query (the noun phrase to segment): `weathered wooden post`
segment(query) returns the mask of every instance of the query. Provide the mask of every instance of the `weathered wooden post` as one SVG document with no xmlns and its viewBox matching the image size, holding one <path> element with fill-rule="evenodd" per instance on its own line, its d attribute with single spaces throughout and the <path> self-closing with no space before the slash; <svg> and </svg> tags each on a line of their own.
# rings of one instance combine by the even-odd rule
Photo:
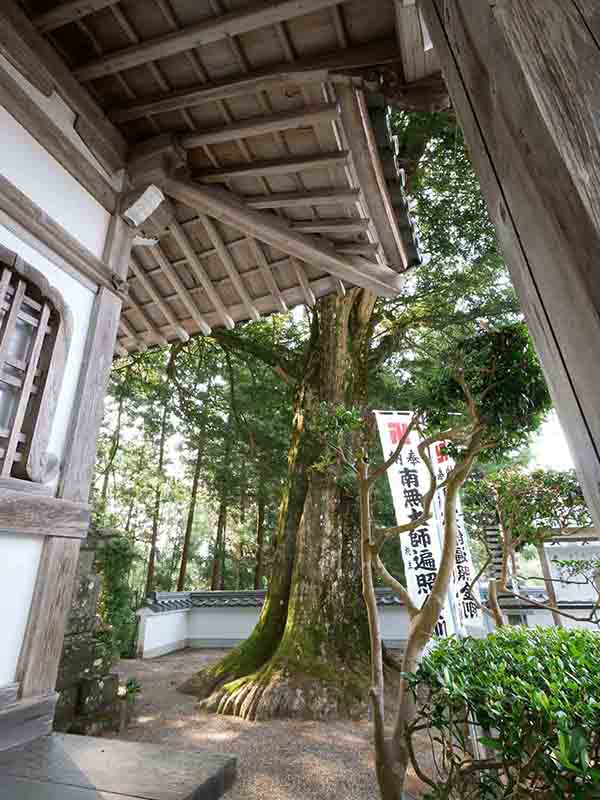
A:
<svg viewBox="0 0 600 800">
<path fill-rule="evenodd" d="M 600 247 L 600 10 L 594 0 L 438 0 L 420 0 L 420 7 L 441 62 L 452 100 L 463 128 L 498 237 L 531 332 L 593 516 L 600 523 L 600 272 L 598 258 Z"/>
</svg>

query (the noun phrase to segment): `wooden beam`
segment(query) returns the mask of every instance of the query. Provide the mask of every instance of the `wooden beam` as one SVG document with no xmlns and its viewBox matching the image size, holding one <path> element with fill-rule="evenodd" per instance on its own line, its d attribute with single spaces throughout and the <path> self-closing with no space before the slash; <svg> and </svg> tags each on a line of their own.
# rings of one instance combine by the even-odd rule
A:
<svg viewBox="0 0 600 800">
<path fill-rule="evenodd" d="M 333 167 L 343 167 L 347 162 L 348 154 L 345 150 L 331 153 L 325 153 L 307 157 L 300 157 L 294 156 L 286 158 L 258 161 L 207 170 L 195 174 L 195 178 L 204 183 L 216 183 L 239 177 L 266 177 L 274 175 L 297 173 L 310 170 L 321 169 L 327 169 Z"/>
<path fill-rule="evenodd" d="M 0 488 L 0 505 L 1 509 L 0 530 L 5 533 L 40 536 L 54 536 L 80 539 L 86 537 L 90 519 L 89 506 L 84 503 L 72 502 L 52 497 L 29 497 L 18 491 Z"/>
<path fill-rule="evenodd" d="M 33 25 L 15 0 L 2 0 L 0 7 L 0 28 L 11 27 L 24 41 L 32 52 L 36 54 L 42 66 L 52 78 L 55 88 L 76 116 L 75 129 L 100 162 L 110 173 L 115 172 L 124 167 L 126 162 L 128 147 L 123 136 L 82 86 L 52 46 Z"/>
<path fill-rule="evenodd" d="M 169 226 L 170 231 L 187 261 L 188 266 L 198 282 L 203 288 L 214 307 L 224 326 L 231 329 L 235 326 L 235 323 L 229 314 L 219 294 L 213 285 L 212 281 L 194 250 L 185 232 L 178 221 L 174 220 Z M 210 334 L 210 328 L 205 332 Z"/>
<path fill-rule="evenodd" d="M 300 111 L 282 112 L 235 122 L 229 125 L 182 136 L 180 142 L 185 149 L 189 149 L 276 132 L 298 128 L 308 128 L 315 125 L 329 123 L 339 117 L 339 112 L 336 104 L 329 104 L 322 106 L 309 106 Z"/>
<path fill-rule="evenodd" d="M 128 47 L 114 53 L 98 58 L 76 69 L 74 73 L 79 80 L 88 81 L 183 52 L 258 29 L 270 26 L 278 22 L 288 22 L 292 19 L 335 6 L 340 0 L 263 0 L 259 2 L 254 2 L 240 10 L 232 11 L 221 16 L 203 21 L 179 31 Z"/>
<path fill-rule="evenodd" d="M 324 205 L 355 205 L 360 196 L 360 189 L 343 189 L 339 189 L 304 191 L 286 193 L 282 192 L 269 195 L 262 195 L 244 198 L 250 208 L 259 209 L 306 207 L 312 207 Z"/>
<path fill-rule="evenodd" d="M 179 277 L 175 269 L 169 261 L 159 244 L 148 249 L 151 253 L 174 288 L 180 300 L 187 309 L 191 317 L 204 334 L 210 334 L 211 330 L 210 326 L 207 324 L 196 303 L 187 289 Z"/>
<path fill-rule="evenodd" d="M 260 272 L 264 280 L 268 290 L 271 294 L 280 312 L 286 313 L 288 308 L 282 293 L 277 284 L 270 265 L 267 260 L 261 245 L 257 240 L 247 236 L 246 240 L 256 260 Z"/>
<path fill-rule="evenodd" d="M 55 8 L 34 17 L 33 22 L 34 26 L 43 33 L 49 32 L 83 18 L 100 10 L 117 4 L 121 0 L 72 0 L 69 2 L 64 2 Z"/>
<path fill-rule="evenodd" d="M 291 227 L 295 230 L 302 231 L 306 233 L 325 234 L 333 233 L 344 234 L 351 234 L 364 233 L 369 229 L 370 221 L 367 219 L 359 219 L 344 218 L 340 219 L 318 219 L 310 221 L 300 221 L 291 223 Z"/>
<path fill-rule="evenodd" d="M 498 237 L 565 433 L 594 522 L 600 525 L 600 417 L 597 406 L 600 378 L 597 367 L 600 336 L 600 297 L 595 254 L 600 247 L 600 230 L 597 187 L 600 183 L 600 134 L 597 111 L 600 88 L 600 49 L 574 4 L 551 0 L 538 4 L 516 0 L 491 6 L 471 0 L 421 0 L 421 6 L 450 90 Z"/>
<path fill-rule="evenodd" d="M 125 337 L 133 342 L 137 351 L 140 352 L 146 352 L 148 348 L 147 343 L 141 338 L 138 335 L 132 328 L 122 312 L 119 322 L 119 328 L 122 330 Z"/>
<path fill-rule="evenodd" d="M 128 304 L 141 318 L 146 329 L 143 333 L 148 333 L 155 339 L 155 343 L 163 346 L 167 344 L 167 341 L 161 333 L 156 325 L 133 295 L 130 288 L 128 299 Z"/>
<path fill-rule="evenodd" d="M 168 324 L 172 326 L 178 338 L 184 342 L 189 340 L 189 336 L 186 331 L 182 328 L 179 321 L 155 286 L 150 276 L 148 276 L 143 268 L 132 254 L 130 261 L 130 266 L 131 270 L 146 292 L 150 296 L 165 318 Z"/>
<path fill-rule="evenodd" d="M 355 285 L 362 286 L 385 296 L 396 296 L 403 282 L 401 277 L 391 269 L 375 263 L 359 259 L 360 266 L 355 265 L 357 257 L 344 257 L 336 253 L 332 245 L 322 239 L 318 239 L 294 230 L 283 220 L 270 213 L 250 209 L 238 198 L 229 192 L 218 188 L 201 186 L 193 182 L 166 177 L 162 188 L 167 194 L 201 213 L 208 214 L 241 231 L 303 261 L 314 264 Z"/>
<path fill-rule="evenodd" d="M 380 246 L 378 243 L 364 242 L 351 242 L 347 243 L 341 242 L 336 242 L 336 250 L 340 253 L 350 255 L 362 255 L 369 258 L 373 258 L 377 256 Z"/>
<path fill-rule="evenodd" d="M 148 116 L 180 110 L 269 90 L 287 84 L 321 84 L 329 79 L 332 73 L 358 69 L 375 65 L 397 62 L 401 56 L 396 42 L 392 37 L 363 45 L 312 56 L 292 62 L 286 62 L 250 72 L 220 81 L 203 83 L 179 92 L 169 92 L 151 99 L 134 100 L 122 106 L 109 110 L 108 115 L 113 122 L 121 123 Z"/>
<path fill-rule="evenodd" d="M 200 219 L 212 244 L 214 246 L 218 256 L 234 286 L 250 318 L 256 321 L 260 318 L 260 313 L 254 304 L 247 290 L 230 253 L 220 233 L 215 225 L 207 215 L 200 214 Z"/>
<path fill-rule="evenodd" d="M 386 182 L 381 165 L 378 149 L 371 129 L 367 111 L 362 94 L 352 87 L 340 86 L 336 88 L 340 105 L 343 128 L 352 156 L 352 165 L 362 192 L 361 202 L 365 210 L 365 215 L 371 219 L 387 262 L 400 272 L 408 267 L 408 258 L 389 195 Z"/>
</svg>

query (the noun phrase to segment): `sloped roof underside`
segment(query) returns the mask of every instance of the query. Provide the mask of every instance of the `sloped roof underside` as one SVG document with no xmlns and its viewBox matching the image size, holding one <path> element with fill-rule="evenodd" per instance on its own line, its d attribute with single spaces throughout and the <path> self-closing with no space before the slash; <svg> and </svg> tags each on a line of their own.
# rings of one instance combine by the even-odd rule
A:
<svg viewBox="0 0 600 800">
<path fill-rule="evenodd" d="M 158 244 L 134 247 L 128 278 L 129 300 L 124 304 L 118 352 L 133 351 L 303 304 L 312 305 L 319 296 L 359 284 L 390 295 L 402 286 L 398 276 L 419 259 L 416 239 L 408 211 L 387 108 L 381 96 L 368 90 L 370 65 L 393 65 L 417 81 L 439 70 L 432 51 L 427 50 L 415 7 L 392 0 L 282 0 L 261 3 L 254 0 L 51 0 L 22 0 L 22 7 L 125 136 L 133 157 L 163 133 L 173 135 L 187 158 L 187 180 L 204 189 L 219 188 L 254 215 L 251 226 L 206 205 L 199 206 L 171 192 L 172 218 L 162 227 Z M 289 247 L 278 233 L 283 223 L 296 245 Z M 156 225 L 140 231 L 149 237 L 157 237 Z"/>
</svg>

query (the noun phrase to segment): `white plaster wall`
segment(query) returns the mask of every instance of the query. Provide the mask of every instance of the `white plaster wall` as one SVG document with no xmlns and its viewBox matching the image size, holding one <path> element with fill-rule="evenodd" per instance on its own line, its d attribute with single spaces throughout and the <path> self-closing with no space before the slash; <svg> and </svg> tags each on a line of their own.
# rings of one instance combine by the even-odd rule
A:
<svg viewBox="0 0 600 800">
<path fill-rule="evenodd" d="M 188 619 L 190 615 L 190 609 L 172 611 L 155 614 L 142 612 L 141 629 L 143 633 L 143 657 L 150 657 L 173 651 L 182 647 L 186 646 L 188 637 Z"/>
<path fill-rule="evenodd" d="M 28 618 L 29 610 L 43 542 L 41 537 L 0 534 L 0 585 L 2 589 L 0 596 L 0 686 L 14 682 L 17 663 Z"/>
<path fill-rule="evenodd" d="M 190 614 L 188 634 L 190 641 L 190 646 L 194 646 L 194 640 L 212 640 L 221 639 L 225 641 L 246 639 L 252 631 L 258 620 L 261 609 L 257 607 L 245 607 L 211 608 L 198 607 L 193 609 Z"/>
<path fill-rule="evenodd" d="M 563 576 L 561 572 L 553 562 L 555 559 L 562 560 L 593 560 L 600 559 L 600 545 L 593 543 L 573 543 L 569 545 L 561 544 L 547 547 L 553 578 L 560 580 Z M 597 593 L 591 585 L 579 585 L 562 581 L 555 584 L 555 588 L 559 601 L 565 601 L 580 602 L 584 601 L 597 602 Z M 579 577 L 572 580 L 581 580 Z"/>
<path fill-rule="evenodd" d="M 383 640 L 387 645 L 399 643 L 397 641 L 404 641 L 407 639 L 409 627 L 409 617 L 405 608 L 401 606 L 378 606 L 380 620 L 381 634 Z"/>
<path fill-rule="evenodd" d="M 0 106 L 0 173 L 33 201 L 47 212 L 52 219 L 61 225 L 95 255 L 101 258 L 110 219 L 109 213 L 13 118 L 6 109 Z"/>
</svg>

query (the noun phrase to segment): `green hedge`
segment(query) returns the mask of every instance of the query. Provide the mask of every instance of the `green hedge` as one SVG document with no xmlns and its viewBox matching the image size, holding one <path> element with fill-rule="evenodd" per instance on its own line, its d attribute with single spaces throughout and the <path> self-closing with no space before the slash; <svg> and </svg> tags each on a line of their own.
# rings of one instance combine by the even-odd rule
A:
<svg viewBox="0 0 600 800">
<path fill-rule="evenodd" d="M 483 639 L 440 639 L 414 672 L 407 676 L 420 710 L 410 733 L 429 734 L 436 750 L 437 771 L 435 775 L 421 775 L 430 782 L 430 798 L 525 798 L 586 800 L 600 797 L 600 634 L 591 631 L 542 628 L 505 627 Z M 472 756 L 473 731 L 479 739 L 479 752 Z"/>
</svg>

